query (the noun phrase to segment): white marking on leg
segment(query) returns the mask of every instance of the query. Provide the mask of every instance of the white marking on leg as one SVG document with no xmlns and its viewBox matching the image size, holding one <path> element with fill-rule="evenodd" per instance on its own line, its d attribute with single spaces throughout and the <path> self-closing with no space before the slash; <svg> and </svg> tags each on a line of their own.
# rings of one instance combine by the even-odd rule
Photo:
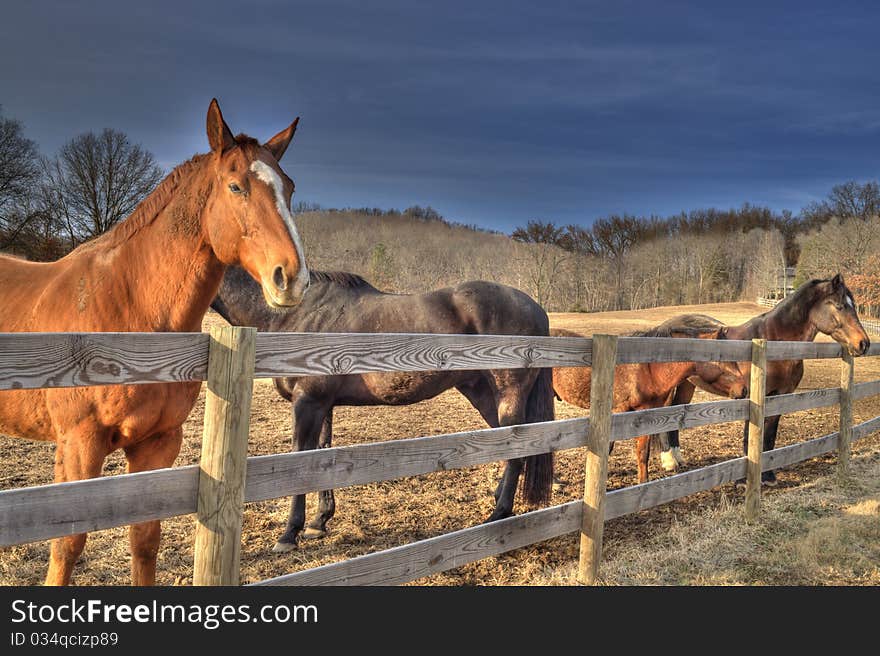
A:
<svg viewBox="0 0 880 656">
<path fill-rule="evenodd" d="M 661 451 L 661 462 L 662 468 L 666 471 L 675 471 L 677 468 L 677 463 L 673 455 L 672 451 Z"/>
<path fill-rule="evenodd" d="M 278 211 L 288 230 L 298 256 L 300 267 L 297 278 L 300 284 L 304 289 L 309 286 L 309 274 L 304 255 L 304 250 L 292 215 L 283 198 L 283 184 L 279 175 L 272 167 L 259 160 L 255 160 L 250 166 L 250 170 L 255 173 L 258 179 L 270 187 L 274 193 Z"/>
</svg>

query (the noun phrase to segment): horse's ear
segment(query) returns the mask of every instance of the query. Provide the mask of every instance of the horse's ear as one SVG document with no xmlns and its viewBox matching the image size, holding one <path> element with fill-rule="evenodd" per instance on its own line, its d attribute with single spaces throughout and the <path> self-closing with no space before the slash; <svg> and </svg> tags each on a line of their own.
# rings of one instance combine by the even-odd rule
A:
<svg viewBox="0 0 880 656">
<path fill-rule="evenodd" d="M 844 286 L 844 282 L 842 277 L 840 273 L 838 273 L 832 278 L 831 282 L 833 290 L 837 290 Z"/>
<path fill-rule="evenodd" d="M 210 146 L 213 152 L 218 153 L 233 147 L 235 142 L 232 132 L 224 120 L 217 99 L 213 98 L 210 104 L 207 115 L 207 135 Z"/>
<path fill-rule="evenodd" d="M 277 134 L 263 145 L 270 151 L 279 163 L 292 139 L 298 125 L 299 117 L 297 117 L 290 126 Z"/>
</svg>

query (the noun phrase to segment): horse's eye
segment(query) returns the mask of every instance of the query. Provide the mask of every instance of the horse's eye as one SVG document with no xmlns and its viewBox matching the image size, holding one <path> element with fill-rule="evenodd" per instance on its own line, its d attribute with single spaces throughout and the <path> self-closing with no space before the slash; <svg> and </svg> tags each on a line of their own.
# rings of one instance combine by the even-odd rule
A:
<svg viewBox="0 0 880 656">
<path fill-rule="evenodd" d="M 230 191 L 234 193 L 239 194 L 243 193 L 243 189 L 238 186 L 237 184 L 233 182 L 228 185 Z"/>
</svg>

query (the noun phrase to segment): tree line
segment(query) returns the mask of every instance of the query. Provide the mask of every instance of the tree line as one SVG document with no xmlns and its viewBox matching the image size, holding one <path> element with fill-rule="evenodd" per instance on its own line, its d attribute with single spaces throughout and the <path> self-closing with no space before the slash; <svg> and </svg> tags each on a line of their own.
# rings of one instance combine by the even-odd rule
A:
<svg viewBox="0 0 880 656">
<path fill-rule="evenodd" d="M 588 225 L 558 225 L 551 220 L 535 219 L 507 234 L 448 219 L 432 207 L 411 206 L 403 210 L 365 207 L 336 209 L 298 201 L 294 206 L 313 267 L 360 272 L 379 287 L 396 292 L 418 292 L 472 279 L 493 280 L 525 290 L 550 311 L 603 311 L 752 299 L 779 286 L 785 267 L 797 266 L 797 281 L 843 272 L 865 310 L 876 316 L 880 309 L 880 187 L 876 182 L 849 182 L 834 186 L 824 200 L 807 205 L 797 214 L 747 204 L 735 209 L 703 208 L 667 217 L 619 215 L 598 218 Z M 101 234 L 126 217 L 164 176 L 153 155 L 122 133 L 111 129 L 74 136 L 51 158 L 40 154 L 17 120 L 0 116 L 0 250 L 36 260 L 57 259 L 84 241 Z"/>
</svg>

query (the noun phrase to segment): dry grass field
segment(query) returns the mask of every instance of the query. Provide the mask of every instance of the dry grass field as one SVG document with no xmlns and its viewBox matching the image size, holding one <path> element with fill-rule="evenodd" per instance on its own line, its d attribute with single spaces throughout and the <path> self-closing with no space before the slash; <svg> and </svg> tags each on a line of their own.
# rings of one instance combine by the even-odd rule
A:
<svg viewBox="0 0 880 656">
<path fill-rule="evenodd" d="M 880 436 L 875 435 L 853 446 L 853 482 L 842 488 L 833 483 L 834 457 L 820 457 L 779 473 L 779 486 L 767 492 L 760 522 L 748 527 L 742 521 L 740 492 L 732 484 L 607 523 L 601 582 L 611 585 L 642 584 L 880 584 Z M 326 539 L 302 542 L 291 554 L 270 553 L 287 519 L 288 498 L 246 505 L 242 554 L 242 579 L 250 582 L 415 541 L 479 523 L 491 513 L 494 483 L 502 467 L 496 464 L 338 490 L 337 513 Z M 454 391 L 411 407 L 339 408 L 334 415 L 335 445 L 453 432 L 484 427 L 477 412 Z M 577 535 L 569 535 L 417 581 L 421 585 L 573 585 L 577 554 Z M 594 314 L 555 314 L 552 324 L 587 334 L 599 332 L 621 333 L 652 326 L 680 312 L 699 311 L 730 323 L 741 322 L 765 310 L 749 302 Z M 127 584 L 129 564 L 126 529 L 118 528 L 92 534 L 74 573 L 75 584 Z M 290 450 L 289 405 L 276 394 L 270 380 L 256 381 L 249 451 L 253 456 Z M 0 489 L 51 483 L 53 445 L 0 437 Z M 191 583 L 194 516 L 165 520 L 157 582 L 166 585 Z M 740 456 L 742 425 L 725 424 L 684 431 L 681 446 L 692 468 Z M 48 542 L 0 549 L 0 585 L 40 584 L 46 569 Z M 825 408 L 784 417 L 780 426 L 779 447 L 836 431 L 837 408 Z M 581 498 L 583 481 L 583 449 L 557 454 L 557 472 L 563 484 L 553 495 L 553 505 Z M 614 450 L 609 467 L 609 488 L 635 484 L 636 472 L 632 444 L 622 443 Z M 200 445 L 204 396 L 185 425 L 185 441 L 176 465 L 197 463 Z M 801 390 L 839 385 L 838 361 L 808 361 Z M 880 378 L 880 357 L 857 362 L 857 382 Z M 880 398 L 855 403 L 856 422 L 880 415 Z M 557 401 L 558 418 L 578 417 L 585 412 Z M 107 460 L 106 475 L 125 471 L 120 453 Z M 665 475 L 652 458 L 651 479 Z M 309 497 L 308 512 L 313 513 L 315 500 Z M 700 392 L 695 401 L 710 399 Z"/>
</svg>

